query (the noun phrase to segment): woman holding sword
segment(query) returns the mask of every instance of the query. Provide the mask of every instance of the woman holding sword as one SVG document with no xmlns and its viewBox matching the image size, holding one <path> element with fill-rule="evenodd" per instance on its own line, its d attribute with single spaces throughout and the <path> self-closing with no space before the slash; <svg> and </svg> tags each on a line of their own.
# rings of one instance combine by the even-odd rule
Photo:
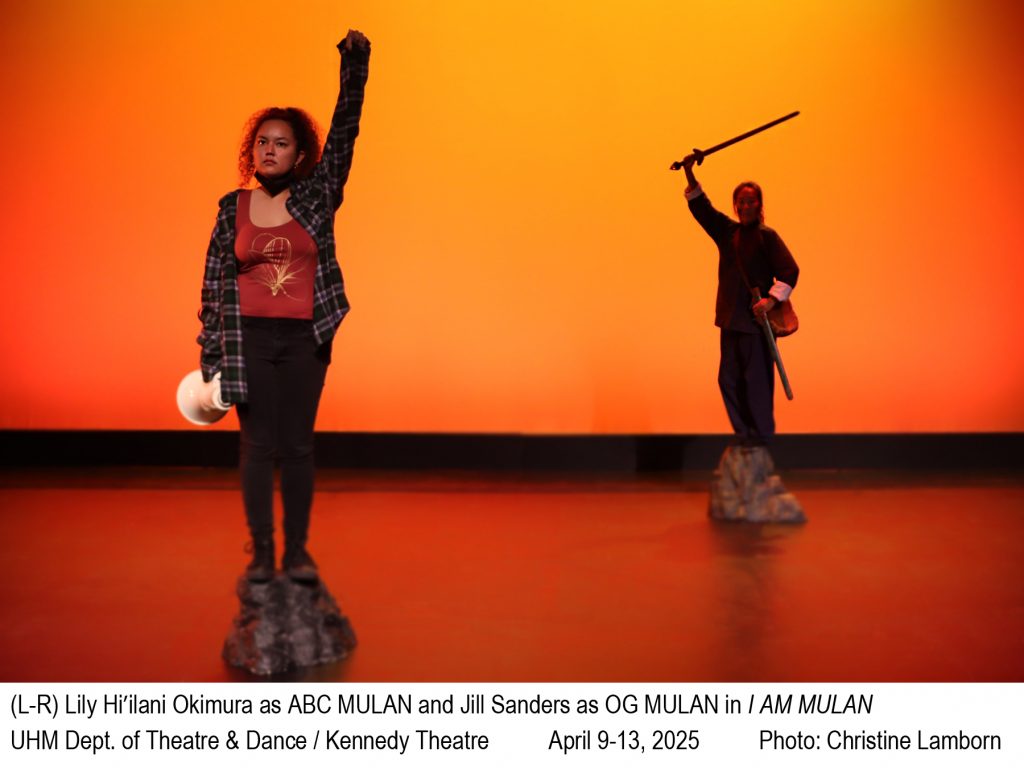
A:
<svg viewBox="0 0 1024 768">
<path fill-rule="evenodd" d="M 759 185 L 750 181 L 739 184 L 733 192 L 733 205 L 738 221 L 715 209 L 694 175 L 693 166 L 701 161 L 705 153 L 695 151 L 679 163 L 687 177 L 686 197 L 692 215 L 718 246 L 719 256 L 715 323 L 720 329 L 720 362 L 718 382 L 737 443 L 744 446 L 767 445 L 775 431 L 773 408 L 774 384 L 774 362 L 769 343 L 762 330 L 765 316 L 778 302 L 787 301 L 797 282 L 799 268 L 778 233 L 764 225 L 763 193 Z"/>
</svg>

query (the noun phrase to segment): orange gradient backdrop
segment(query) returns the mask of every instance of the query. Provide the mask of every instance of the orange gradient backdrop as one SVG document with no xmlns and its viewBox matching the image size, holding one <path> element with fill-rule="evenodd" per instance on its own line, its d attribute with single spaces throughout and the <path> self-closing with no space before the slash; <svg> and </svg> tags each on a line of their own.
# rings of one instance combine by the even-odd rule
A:
<svg viewBox="0 0 1024 768">
<path fill-rule="evenodd" d="M 349 26 L 363 30 L 374 43 L 361 135 L 338 223 L 339 255 L 354 310 L 341 328 L 318 423 L 322 430 L 568 433 L 715 433 L 729 430 L 716 384 L 718 334 L 713 324 L 716 252 L 685 209 L 683 177 L 666 169 L 693 146 L 705 147 L 798 108 L 801 117 L 710 158 L 697 173 L 715 204 L 727 211 L 734 184 L 750 177 L 764 185 L 768 223 L 779 231 L 803 268 L 795 299 L 803 329 L 782 345 L 797 400 L 777 400 L 779 428 L 788 432 L 1017 431 L 1024 429 L 1024 350 L 1020 328 L 1022 188 L 1021 14 L 1010 1 L 879 0 L 868 2 L 561 2 L 452 0 L 351 2 L 54 0 L 5 5 L 2 44 L 4 266 L 0 428 L 186 429 L 172 402 L 178 380 L 197 364 L 196 321 L 204 254 L 219 196 L 236 185 L 236 145 L 246 116 L 269 103 L 302 105 L 326 124 L 337 92 L 337 42 Z"/>
</svg>

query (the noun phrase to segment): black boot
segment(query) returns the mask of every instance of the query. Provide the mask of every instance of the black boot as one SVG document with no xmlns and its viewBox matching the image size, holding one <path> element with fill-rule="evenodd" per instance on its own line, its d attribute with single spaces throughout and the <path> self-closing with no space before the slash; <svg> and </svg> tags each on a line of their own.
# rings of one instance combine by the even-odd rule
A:
<svg viewBox="0 0 1024 768">
<path fill-rule="evenodd" d="M 253 557 L 246 569 L 246 577 L 249 582 L 262 583 L 272 580 L 274 573 L 274 545 L 273 538 L 269 536 L 253 537 L 246 550 L 253 552 Z"/>
<path fill-rule="evenodd" d="M 318 571 L 316 565 L 303 544 L 297 544 L 288 542 L 282 561 L 282 568 L 291 580 L 306 583 L 314 583 L 318 581 Z"/>
</svg>

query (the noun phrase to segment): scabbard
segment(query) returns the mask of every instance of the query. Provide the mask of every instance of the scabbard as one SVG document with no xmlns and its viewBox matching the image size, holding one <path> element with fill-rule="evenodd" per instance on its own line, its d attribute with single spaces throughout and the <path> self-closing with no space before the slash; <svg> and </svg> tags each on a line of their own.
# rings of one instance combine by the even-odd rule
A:
<svg viewBox="0 0 1024 768">
<path fill-rule="evenodd" d="M 788 400 L 793 400 L 794 396 L 788 378 L 775 338 L 768 320 L 767 315 L 764 315 L 761 324 L 773 358 L 779 374 L 786 396 Z"/>
</svg>

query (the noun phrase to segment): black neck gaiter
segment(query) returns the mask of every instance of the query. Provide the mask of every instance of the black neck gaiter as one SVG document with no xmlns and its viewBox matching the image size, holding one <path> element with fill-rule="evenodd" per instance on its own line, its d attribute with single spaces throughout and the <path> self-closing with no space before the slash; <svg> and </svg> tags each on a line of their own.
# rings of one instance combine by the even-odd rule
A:
<svg viewBox="0 0 1024 768">
<path fill-rule="evenodd" d="M 259 172 L 254 173 L 256 180 L 261 184 L 272 198 L 289 188 L 294 179 L 293 169 L 282 175 L 272 178 L 266 176 Z"/>
</svg>

